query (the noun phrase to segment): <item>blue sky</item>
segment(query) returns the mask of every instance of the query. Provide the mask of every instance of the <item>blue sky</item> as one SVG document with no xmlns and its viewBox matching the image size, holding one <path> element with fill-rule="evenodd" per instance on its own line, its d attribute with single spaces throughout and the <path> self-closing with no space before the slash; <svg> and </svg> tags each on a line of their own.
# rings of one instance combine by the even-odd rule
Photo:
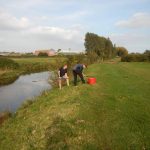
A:
<svg viewBox="0 0 150 150">
<path fill-rule="evenodd" d="M 72 51 L 84 51 L 84 38 L 86 32 L 92 32 L 100 35 L 101 36 L 109 37 L 117 46 L 123 46 L 127 48 L 129 52 L 142 52 L 150 48 L 150 0 L 121 0 L 79 0 L 81 1 L 73 0 L 15 0 L 0 0 L 0 51 L 10 51 L 27 52 L 31 52 L 37 49 L 48 49 L 50 48 L 68 50 L 70 47 Z"/>
</svg>

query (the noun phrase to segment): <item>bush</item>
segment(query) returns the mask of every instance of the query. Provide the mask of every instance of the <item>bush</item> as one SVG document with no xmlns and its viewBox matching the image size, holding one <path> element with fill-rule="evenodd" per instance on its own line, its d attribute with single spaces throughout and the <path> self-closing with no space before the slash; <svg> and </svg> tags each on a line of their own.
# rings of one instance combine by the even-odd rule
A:
<svg viewBox="0 0 150 150">
<path fill-rule="evenodd" d="M 13 60 L 8 58 L 2 57 L 0 59 L 0 68 L 3 69 L 15 69 L 19 68 L 19 64 Z"/>
<path fill-rule="evenodd" d="M 122 47 L 116 47 L 116 51 L 118 56 L 122 57 L 126 57 L 124 56 L 128 55 L 128 50 L 126 48 Z"/>
<path fill-rule="evenodd" d="M 149 57 L 150 56 L 145 54 L 131 53 L 133 54 L 129 54 L 127 55 L 122 57 L 121 60 L 123 62 L 143 62 L 150 61 Z"/>
<path fill-rule="evenodd" d="M 40 52 L 38 55 L 38 56 L 43 57 L 48 57 L 48 54 L 43 52 Z"/>
<path fill-rule="evenodd" d="M 88 52 L 87 55 L 87 64 L 92 64 L 98 61 L 99 59 L 100 61 L 100 57 L 94 52 Z"/>
</svg>

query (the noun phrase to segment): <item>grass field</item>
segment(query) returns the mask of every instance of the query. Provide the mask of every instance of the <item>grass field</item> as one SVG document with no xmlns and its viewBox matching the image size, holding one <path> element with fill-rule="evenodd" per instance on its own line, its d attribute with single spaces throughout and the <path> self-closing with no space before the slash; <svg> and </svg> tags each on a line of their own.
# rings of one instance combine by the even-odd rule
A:
<svg viewBox="0 0 150 150">
<path fill-rule="evenodd" d="M 47 63 L 52 62 L 50 63 L 55 62 L 56 58 L 57 57 L 42 57 L 44 58 L 40 57 L 39 58 L 37 57 L 32 57 L 34 58 L 30 57 L 32 58 L 28 57 L 30 58 L 12 58 L 13 60 L 20 64 L 24 64 L 27 63 L 25 64 L 38 63 Z"/>
<path fill-rule="evenodd" d="M 19 149 L 27 150 L 50 150 L 52 149 L 57 150 L 61 149 L 86 150 L 150 150 L 150 63 L 104 63 L 102 64 L 95 64 L 88 67 L 87 74 L 96 77 L 98 83 L 94 85 L 80 84 L 78 87 L 69 86 L 71 87 L 64 87 L 61 91 L 55 88 L 51 91 L 44 92 L 40 97 L 36 98 L 35 102 L 27 107 L 18 111 L 15 116 L 4 123 L 0 129 L 0 150 L 21 150 Z"/>
</svg>

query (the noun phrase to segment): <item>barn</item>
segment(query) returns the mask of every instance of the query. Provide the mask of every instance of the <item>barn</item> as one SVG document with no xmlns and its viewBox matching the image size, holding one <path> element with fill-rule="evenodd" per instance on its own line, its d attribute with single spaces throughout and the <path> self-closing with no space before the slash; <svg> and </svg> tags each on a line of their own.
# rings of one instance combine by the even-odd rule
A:
<svg viewBox="0 0 150 150">
<path fill-rule="evenodd" d="M 53 49 L 49 49 L 51 50 L 35 50 L 34 55 L 38 56 L 40 52 L 41 53 L 47 53 L 49 57 L 50 56 L 54 56 L 57 55 L 56 51 Z"/>
</svg>

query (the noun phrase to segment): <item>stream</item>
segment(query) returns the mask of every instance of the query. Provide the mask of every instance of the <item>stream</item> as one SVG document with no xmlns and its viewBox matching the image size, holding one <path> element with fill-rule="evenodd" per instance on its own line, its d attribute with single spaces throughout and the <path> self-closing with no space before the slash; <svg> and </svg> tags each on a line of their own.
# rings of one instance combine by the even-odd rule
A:
<svg viewBox="0 0 150 150">
<path fill-rule="evenodd" d="M 42 72 L 38 73 L 34 73 L 26 75 L 23 75 L 18 78 L 14 83 L 8 85 L 2 86 L 0 86 L 0 112 L 7 111 L 14 112 L 21 106 L 24 101 L 28 100 L 40 95 L 43 91 L 47 90 L 52 88 L 50 84 L 49 85 L 48 80 L 50 76 L 50 72 Z"/>
</svg>

